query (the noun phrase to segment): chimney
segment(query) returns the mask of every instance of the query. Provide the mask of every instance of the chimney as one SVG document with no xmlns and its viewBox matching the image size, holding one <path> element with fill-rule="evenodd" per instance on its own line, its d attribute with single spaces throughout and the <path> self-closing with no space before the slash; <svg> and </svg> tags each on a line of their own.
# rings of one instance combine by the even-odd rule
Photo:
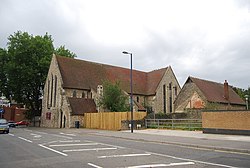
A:
<svg viewBox="0 0 250 168">
<path fill-rule="evenodd" d="M 227 100 L 229 100 L 229 91 L 228 84 L 227 80 L 225 80 L 224 85 L 224 98 Z"/>
</svg>

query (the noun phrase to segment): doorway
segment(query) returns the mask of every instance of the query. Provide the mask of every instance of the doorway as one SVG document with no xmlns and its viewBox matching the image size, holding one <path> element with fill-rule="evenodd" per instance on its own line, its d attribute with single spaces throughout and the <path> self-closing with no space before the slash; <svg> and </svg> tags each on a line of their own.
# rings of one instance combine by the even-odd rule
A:
<svg viewBox="0 0 250 168">
<path fill-rule="evenodd" d="M 67 127 L 66 126 L 66 116 L 64 115 L 64 116 L 63 128 Z"/>
<path fill-rule="evenodd" d="M 60 128 L 62 128 L 63 118 L 63 112 L 61 110 L 60 115 Z"/>
</svg>

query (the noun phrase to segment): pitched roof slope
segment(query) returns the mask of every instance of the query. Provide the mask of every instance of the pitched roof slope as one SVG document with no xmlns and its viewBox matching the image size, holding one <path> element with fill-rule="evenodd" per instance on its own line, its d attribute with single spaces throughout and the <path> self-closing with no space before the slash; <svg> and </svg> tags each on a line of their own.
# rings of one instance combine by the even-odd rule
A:
<svg viewBox="0 0 250 168">
<path fill-rule="evenodd" d="M 129 93 L 130 93 L 130 69 L 123 68 L 114 66 L 96 63 L 65 57 L 57 56 L 56 57 L 59 67 L 63 80 L 63 87 L 67 88 L 84 89 L 96 89 L 98 85 L 102 84 L 104 80 L 108 80 L 112 82 L 119 81 L 122 89 Z M 153 71 L 148 73 L 140 71 L 133 70 L 133 93 L 138 94 L 146 95 L 150 95 L 155 94 L 156 89 L 165 72 L 167 68 L 162 69 Z"/>
<path fill-rule="evenodd" d="M 163 76 L 167 69 L 168 68 L 163 68 L 161 69 L 152 71 L 148 73 L 147 74 L 147 90 L 149 95 L 155 92 Z"/>
<path fill-rule="evenodd" d="M 78 98 L 74 98 L 70 97 L 68 99 L 71 107 L 72 109 L 73 116 L 74 115 L 83 115 L 85 113 L 94 112 L 98 111 L 96 109 L 96 105 L 93 99 Z"/>
<path fill-rule="evenodd" d="M 195 83 L 197 87 L 201 90 L 208 101 L 213 102 L 225 103 L 240 104 L 244 105 L 245 103 L 239 96 L 230 86 L 228 87 L 229 93 L 229 100 L 226 100 L 224 96 L 224 84 L 214 82 L 200 79 L 192 77 L 189 77 L 188 80 L 190 79 L 191 81 Z"/>
</svg>

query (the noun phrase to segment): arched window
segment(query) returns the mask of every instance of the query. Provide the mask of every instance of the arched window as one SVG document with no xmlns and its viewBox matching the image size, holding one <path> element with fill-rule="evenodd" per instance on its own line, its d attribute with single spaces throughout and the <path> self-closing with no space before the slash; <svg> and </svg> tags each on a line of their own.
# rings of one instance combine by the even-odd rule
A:
<svg viewBox="0 0 250 168">
<path fill-rule="evenodd" d="M 56 101 L 57 87 L 57 76 L 55 76 L 55 81 L 54 94 L 54 108 L 56 105 Z"/>
<path fill-rule="evenodd" d="M 174 87 L 175 91 L 175 95 L 176 97 L 178 93 L 177 90 L 177 86 Z"/>
<path fill-rule="evenodd" d="M 50 87 L 51 85 L 50 96 L 50 107 L 54 106 L 53 105 L 52 102 L 53 104 L 53 99 L 52 101 L 53 97 L 53 83 L 54 85 L 53 81 L 54 83 L 53 75 L 51 75 L 51 83 Z"/>
<path fill-rule="evenodd" d="M 50 103 L 49 105 L 50 99 L 49 101 L 50 95 L 50 80 L 48 80 L 47 91 L 47 108 L 50 108 Z"/>
<path fill-rule="evenodd" d="M 73 93 L 73 97 L 76 97 L 76 91 L 74 89 Z"/>
</svg>

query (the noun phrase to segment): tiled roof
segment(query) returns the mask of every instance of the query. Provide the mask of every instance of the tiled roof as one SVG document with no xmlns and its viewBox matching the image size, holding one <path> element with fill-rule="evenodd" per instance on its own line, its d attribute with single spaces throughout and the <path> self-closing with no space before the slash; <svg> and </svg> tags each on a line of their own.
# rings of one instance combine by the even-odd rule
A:
<svg viewBox="0 0 250 168">
<path fill-rule="evenodd" d="M 138 111 L 146 111 L 146 110 L 143 106 L 143 105 L 135 101 L 134 100 L 134 104 L 138 107 Z"/>
<path fill-rule="evenodd" d="M 229 100 L 226 100 L 224 94 L 224 84 L 214 82 L 200 79 L 192 77 L 189 77 L 187 81 L 191 80 L 192 82 L 196 84 L 196 85 L 202 92 L 207 99 L 207 100 L 211 102 L 226 103 L 237 104 L 244 105 L 245 103 L 239 96 L 230 86 L 228 87 L 229 95 Z"/>
<path fill-rule="evenodd" d="M 107 80 L 112 82 L 119 81 L 122 89 L 129 93 L 130 93 L 130 69 L 123 68 L 114 66 L 96 63 L 65 57 L 57 56 L 56 57 L 63 80 L 63 87 L 67 88 L 84 89 L 89 89 L 91 88 L 96 90 L 97 86 L 103 83 L 103 81 Z M 138 94 L 147 95 L 151 95 L 155 94 L 158 85 L 167 69 L 166 67 L 161 69 L 146 73 L 141 71 L 133 70 L 133 93 Z"/>
<path fill-rule="evenodd" d="M 83 115 L 84 113 L 93 112 L 97 112 L 96 107 L 96 105 L 93 99 L 77 98 L 68 97 L 69 102 L 72 109 L 73 116 L 74 115 Z"/>
</svg>

